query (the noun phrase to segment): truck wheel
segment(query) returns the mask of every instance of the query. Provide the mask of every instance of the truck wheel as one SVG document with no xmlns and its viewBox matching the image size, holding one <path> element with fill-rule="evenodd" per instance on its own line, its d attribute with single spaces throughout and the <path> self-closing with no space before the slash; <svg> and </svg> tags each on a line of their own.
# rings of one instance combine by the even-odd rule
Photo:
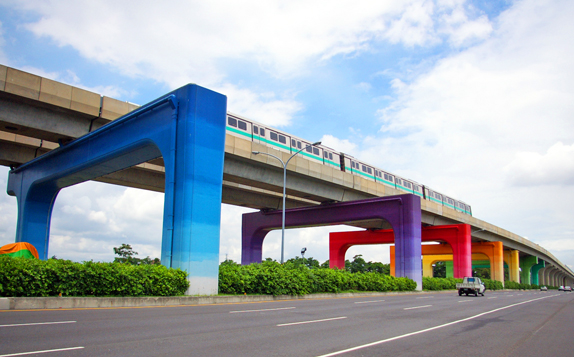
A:
<svg viewBox="0 0 574 357">
<path fill-rule="evenodd" d="M 474 293 L 475 298 L 476 297 L 478 296 L 478 292 L 476 290 Z"/>
<path fill-rule="evenodd" d="M 467 296 L 470 294 L 467 292 L 464 294 Z"/>
<path fill-rule="evenodd" d="M 462 290 L 459 290 L 458 293 L 459 296 L 462 296 L 463 293 Z"/>
</svg>

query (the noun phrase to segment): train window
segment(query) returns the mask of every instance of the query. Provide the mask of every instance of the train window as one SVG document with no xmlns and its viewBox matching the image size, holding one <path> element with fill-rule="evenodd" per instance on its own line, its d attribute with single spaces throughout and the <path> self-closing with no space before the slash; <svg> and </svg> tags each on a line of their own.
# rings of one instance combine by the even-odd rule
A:
<svg viewBox="0 0 574 357">
<path fill-rule="evenodd" d="M 296 140 L 292 139 L 291 144 L 292 147 L 295 148 L 297 147 L 296 143 L 297 144 Z"/>
<path fill-rule="evenodd" d="M 406 187 L 410 189 L 411 188 L 411 184 L 409 182 L 405 182 L 405 187 Z"/>
<path fill-rule="evenodd" d="M 326 152 L 324 152 L 324 158 L 328 159 L 329 158 L 329 154 Z"/>
<path fill-rule="evenodd" d="M 319 149 L 314 147 L 313 149 L 313 153 L 318 156 L 320 155 L 320 153 Z"/>
<path fill-rule="evenodd" d="M 282 135 L 279 135 L 279 142 L 285 144 L 286 144 L 286 137 Z"/>
<path fill-rule="evenodd" d="M 329 153 L 329 159 L 332 160 L 333 160 L 333 154 L 331 153 Z"/>
<path fill-rule="evenodd" d="M 253 129 L 254 134 L 258 134 L 256 135 L 260 134 L 258 132 L 258 127 L 256 126 L 254 126 Z"/>
<path fill-rule="evenodd" d="M 270 132 L 270 138 L 275 141 L 278 141 L 278 135 L 276 133 L 272 132 Z"/>
<path fill-rule="evenodd" d="M 228 124 L 233 127 L 237 127 L 237 120 L 233 118 L 229 117 L 228 118 Z"/>
<path fill-rule="evenodd" d="M 297 148 L 300 149 L 302 148 L 302 146 L 301 142 L 297 142 Z"/>
<path fill-rule="evenodd" d="M 265 136 L 265 129 L 261 128 L 260 130 L 260 134 L 261 136 Z"/>
<path fill-rule="evenodd" d="M 308 146 L 310 145 L 306 146 L 305 150 L 310 153 L 312 153 L 312 146 Z"/>
<path fill-rule="evenodd" d="M 372 174 L 372 169 L 368 167 L 367 170 L 368 168 L 368 173 L 371 174 Z"/>
<path fill-rule="evenodd" d="M 243 130 L 247 130 L 247 125 L 246 123 L 242 121 L 238 121 L 238 128 Z"/>
</svg>

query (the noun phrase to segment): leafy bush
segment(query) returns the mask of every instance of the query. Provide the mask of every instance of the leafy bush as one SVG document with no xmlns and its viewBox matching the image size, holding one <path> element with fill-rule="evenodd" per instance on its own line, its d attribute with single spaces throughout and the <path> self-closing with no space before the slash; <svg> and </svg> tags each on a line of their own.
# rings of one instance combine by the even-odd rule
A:
<svg viewBox="0 0 574 357">
<path fill-rule="evenodd" d="M 423 277 L 423 290 L 452 290 L 456 289 L 456 283 L 461 283 L 463 279 L 445 278 L 435 278 Z"/>
<path fill-rule="evenodd" d="M 504 288 L 502 284 L 502 282 L 496 280 L 486 279 L 482 279 L 483 283 L 484 282 L 486 289 L 491 290 L 501 290 Z"/>
<path fill-rule="evenodd" d="M 416 288 L 416 284 L 413 280 L 406 278 L 396 278 L 374 272 L 354 273 L 344 270 L 321 268 L 313 266 L 313 270 L 302 264 L 288 264 L 282 265 L 274 261 L 265 261 L 260 264 L 253 264 L 245 266 L 226 261 L 220 265 L 219 274 L 219 292 L 225 294 L 257 294 L 280 295 L 302 295 L 312 293 L 334 293 L 351 290 L 360 291 L 411 291 Z"/>
<path fill-rule="evenodd" d="M 0 296 L 27 297 L 66 296 L 166 296 L 183 295 L 189 286 L 187 279 L 187 273 L 179 269 L 169 269 L 161 265 L 142 265 L 138 266 L 115 263 L 102 263 L 90 261 L 81 263 L 77 263 L 67 260 L 52 259 L 45 261 L 33 259 L 13 258 L 5 255 L 0 257 Z"/>
</svg>

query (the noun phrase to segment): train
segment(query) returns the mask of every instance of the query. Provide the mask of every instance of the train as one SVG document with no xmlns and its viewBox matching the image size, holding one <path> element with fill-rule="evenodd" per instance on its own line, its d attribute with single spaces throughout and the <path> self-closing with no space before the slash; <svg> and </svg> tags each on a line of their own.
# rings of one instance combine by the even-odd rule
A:
<svg viewBox="0 0 574 357">
<path fill-rule="evenodd" d="M 312 145 L 312 143 L 279 130 L 232 113 L 227 114 L 226 132 L 231 135 L 269 146 L 284 152 L 293 153 L 303 149 L 300 154 L 315 162 L 377 182 L 404 192 L 417 195 L 424 199 L 472 216 L 471 206 L 462 201 L 449 197 L 413 180 L 404 178 L 368 164 L 349 155 L 335 150 L 323 145 Z"/>
</svg>

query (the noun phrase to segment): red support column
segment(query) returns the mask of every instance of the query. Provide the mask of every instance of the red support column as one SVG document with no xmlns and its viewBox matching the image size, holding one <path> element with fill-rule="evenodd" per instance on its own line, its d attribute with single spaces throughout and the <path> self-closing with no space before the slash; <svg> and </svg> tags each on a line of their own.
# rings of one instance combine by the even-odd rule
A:
<svg viewBox="0 0 574 357">
<path fill-rule="evenodd" d="M 471 225 L 463 224 L 458 225 L 454 225 L 423 227 L 421 241 L 442 241 L 448 243 L 452 249 L 453 255 L 454 278 L 459 278 L 472 275 L 471 248 Z M 394 243 L 394 235 L 392 230 L 366 230 L 364 231 L 340 232 L 330 233 L 330 267 L 344 269 L 345 253 L 352 245 L 389 244 Z M 391 256 L 391 272 L 394 268 L 392 254 Z"/>
</svg>

